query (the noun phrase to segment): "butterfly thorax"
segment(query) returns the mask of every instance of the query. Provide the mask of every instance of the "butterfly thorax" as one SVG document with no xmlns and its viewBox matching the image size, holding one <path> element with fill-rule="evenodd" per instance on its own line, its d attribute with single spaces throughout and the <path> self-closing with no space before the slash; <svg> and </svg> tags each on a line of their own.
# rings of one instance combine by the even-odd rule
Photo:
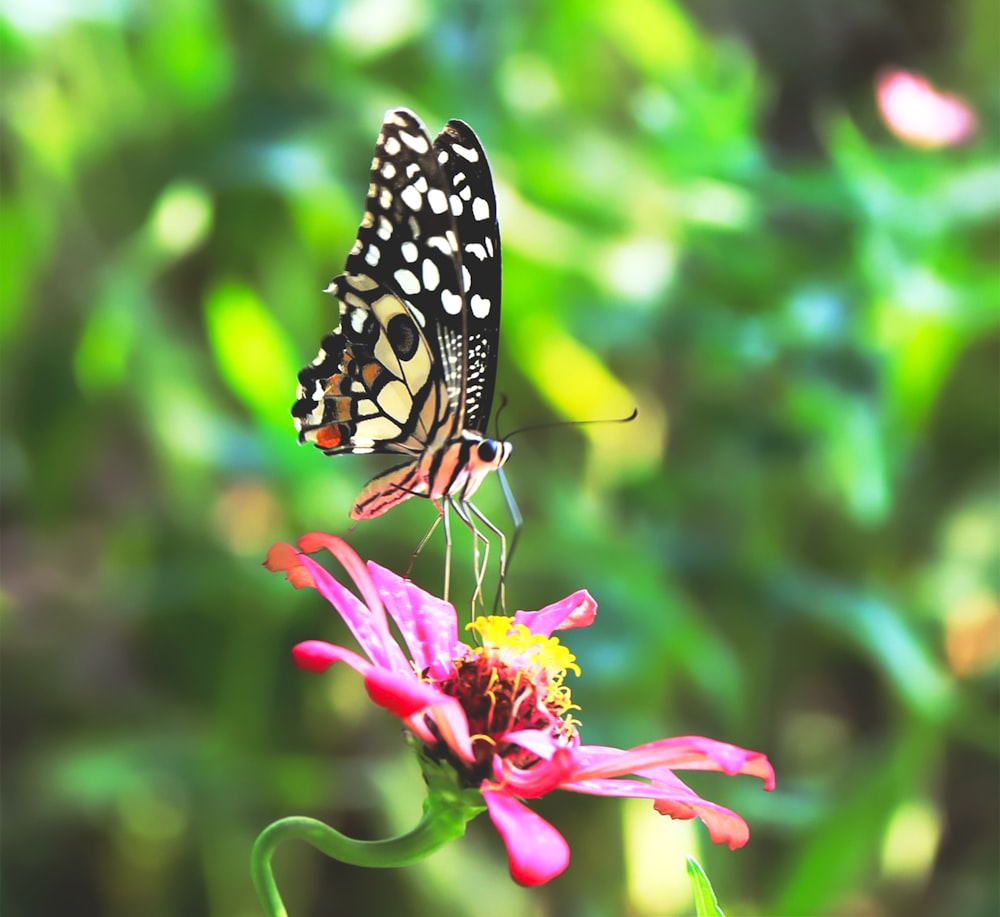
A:
<svg viewBox="0 0 1000 917">
<path fill-rule="evenodd" d="M 350 513 L 352 519 L 361 520 L 373 518 L 412 496 L 424 496 L 436 501 L 448 498 L 463 502 L 468 501 L 488 474 L 499 469 L 506 463 L 512 451 L 512 444 L 502 440 L 493 440 L 475 431 L 464 430 L 456 436 L 431 443 L 418 459 L 390 469 L 371 480 L 359 496 Z"/>
</svg>

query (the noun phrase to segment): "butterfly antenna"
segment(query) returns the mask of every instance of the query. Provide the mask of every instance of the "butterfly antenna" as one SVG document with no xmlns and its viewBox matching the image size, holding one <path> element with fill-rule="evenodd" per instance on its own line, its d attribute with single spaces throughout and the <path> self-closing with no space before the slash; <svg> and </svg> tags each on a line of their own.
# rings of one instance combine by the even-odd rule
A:
<svg viewBox="0 0 1000 917">
<path fill-rule="evenodd" d="M 500 404 L 496 412 L 494 424 L 495 434 L 495 439 L 503 441 L 504 437 L 500 433 L 500 427 L 499 422 L 501 415 L 508 404 L 508 398 L 505 392 L 500 392 L 499 395 Z"/>
<path fill-rule="evenodd" d="M 614 418 L 579 420 L 560 421 L 528 425 L 517 429 L 506 435 L 505 440 L 509 441 L 513 436 L 524 432 L 568 426 L 579 426 L 599 424 L 621 424 L 633 422 L 638 416 L 639 412 L 637 407 L 625 418 Z"/>
</svg>

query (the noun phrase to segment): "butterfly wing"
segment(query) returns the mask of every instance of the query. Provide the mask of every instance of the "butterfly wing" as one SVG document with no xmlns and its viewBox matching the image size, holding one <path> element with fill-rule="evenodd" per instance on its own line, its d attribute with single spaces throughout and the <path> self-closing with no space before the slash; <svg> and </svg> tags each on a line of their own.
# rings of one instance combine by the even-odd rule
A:
<svg viewBox="0 0 1000 917">
<path fill-rule="evenodd" d="M 388 112 L 376 145 L 364 217 L 344 270 L 327 289 L 340 299 L 341 325 L 324 339 L 318 358 L 300 372 L 298 398 L 292 410 L 301 442 L 311 442 L 328 453 L 397 452 L 418 456 L 442 433 L 451 437 L 463 429 L 482 430 L 488 420 L 495 377 L 500 301 L 500 248 L 492 180 L 484 151 L 472 131 L 461 122 L 451 121 L 433 144 L 414 113 L 401 109 Z"/>
<path fill-rule="evenodd" d="M 494 186 L 486 154 L 474 132 L 463 121 L 451 120 L 435 141 L 439 161 L 450 185 L 449 204 L 458 242 L 458 269 L 462 275 L 464 298 L 459 339 L 451 340 L 456 324 L 444 325 L 439 333 L 443 351 L 461 354 L 462 394 L 457 409 L 461 416 L 463 429 L 485 432 L 493 399 L 498 352 L 501 302 L 501 246 Z"/>
</svg>

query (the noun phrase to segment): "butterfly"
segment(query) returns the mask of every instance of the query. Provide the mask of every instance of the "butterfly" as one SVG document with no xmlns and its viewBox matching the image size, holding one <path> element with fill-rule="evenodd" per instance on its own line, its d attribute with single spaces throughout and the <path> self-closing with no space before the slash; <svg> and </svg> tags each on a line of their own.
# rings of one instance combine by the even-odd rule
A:
<svg viewBox="0 0 1000 917">
<path fill-rule="evenodd" d="M 445 598 L 450 578 L 449 507 L 475 535 L 475 553 L 483 542 L 488 559 L 489 541 L 476 526 L 477 520 L 501 539 L 500 580 L 505 575 L 506 541 L 502 532 L 469 501 L 488 473 L 497 470 L 517 531 L 521 521 L 501 469 L 511 455 L 511 444 L 486 435 L 495 386 L 501 307 L 501 248 L 494 187 L 485 152 L 474 132 L 463 121 L 451 120 L 433 141 L 415 113 L 403 108 L 388 111 L 376 143 L 364 215 L 344 269 L 325 290 L 339 299 L 340 325 L 323 339 L 317 358 L 299 373 L 297 399 L 291 409 L 300 443 L 311 443 L 327 454 L 397 453 L 407 459 L 373 478 L 360 493 L 349 514 L 354 521 L 375 518 L 415 495 L 432 499 L 440 514 L 417 551 L 421 549 L 443 517 L 446 536 Z M 477 569 L 477 595 L 486 562 Z"/>
</svg>

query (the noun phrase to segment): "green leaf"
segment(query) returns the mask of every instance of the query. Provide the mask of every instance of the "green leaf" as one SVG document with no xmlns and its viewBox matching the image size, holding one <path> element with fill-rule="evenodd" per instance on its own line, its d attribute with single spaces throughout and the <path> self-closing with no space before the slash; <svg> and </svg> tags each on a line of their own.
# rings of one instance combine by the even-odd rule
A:
<svg viewBox="0 0 1000 917">
<path fill-rule="evenodd" d="M 692 883 L 692 887 L 695 899 L 697 917 L 724 917 L 724 912 L 718 904 L 714 891 L 708 878 L 700 864 L 690 855 L 687 859 L 687 870 Z"/>
</svg>

